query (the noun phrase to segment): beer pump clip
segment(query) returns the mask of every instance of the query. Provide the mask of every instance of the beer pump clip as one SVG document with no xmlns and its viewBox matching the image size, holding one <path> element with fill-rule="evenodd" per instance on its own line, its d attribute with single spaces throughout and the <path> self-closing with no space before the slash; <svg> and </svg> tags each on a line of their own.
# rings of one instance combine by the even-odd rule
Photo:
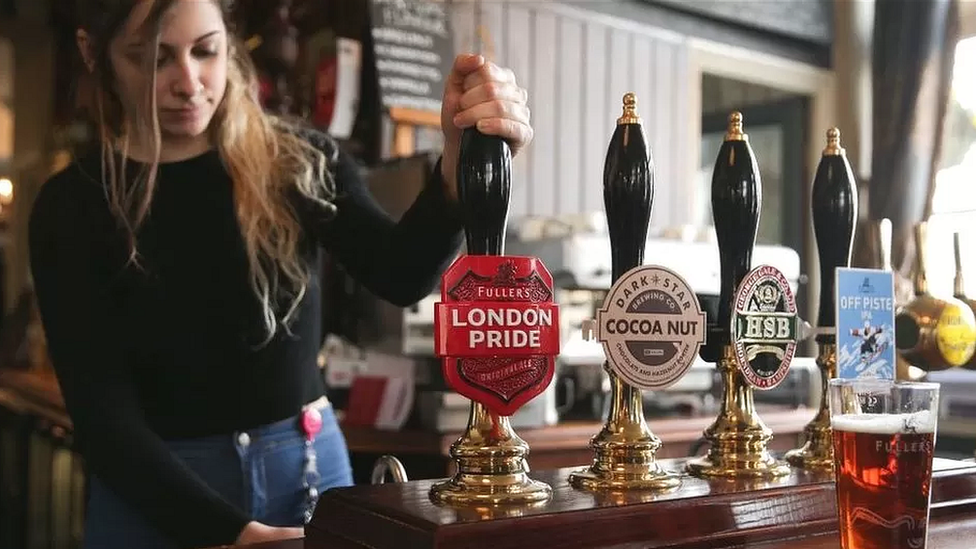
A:
<svg viewBox="0 0 976 549">
<path fill-rule="evenodd" d="M 623 112 L 618 121 L 607 151 L 604 174 L 604 197 L 611 247 L 613 285 L 595 319 L 583 322 L 584 339 L 600 339 L 607 358 L 604 366 L 611 380 L 611 402 L 605 426 L 589 443 L 595 454 L 592 466 L 570 473 L 569 482 L 578 490 L 658 490 L 675 488 L 681 483 L 678 473 L 663 470 L 654 456 L 662 443 L 649 429 L 644 418 L 641 390 L 660 390 L 678 382 L 691 366 L 705 337 L 705 316 L 694 292 L 680 275 L 664 267 L 642 264 L 654 193 L 653 167 L 633 93 L 626 93 L 623 99 Z"/>
<path fill-rule="evenodd" d="M 434 332 L 436 354 L 442 358 L 445 380 L 457 392 L 473 401 L 465 432 L 451 445 L 450 454 L 456 463 L 456 475 L 431 487 L 430 498 L 436 503 L 456 505 L 474 504 L 523 505 L 543 502 L 551 498 L 551 486 L 528 478 L 528 445 L 513 430 L 509 416 L 546 389 L 552 381 L 559 348 L 558 306 L 554 301 L 552 277 L 539 258 L 503 255 L 511 186 L 511 151 L 506 141 L 469 128 L 462 133 L 457 170 L 458 197 L 465 224 L 466 250 L 444 273 L 441 283 L 441 301 L 435 305 Z"/>
</svg>

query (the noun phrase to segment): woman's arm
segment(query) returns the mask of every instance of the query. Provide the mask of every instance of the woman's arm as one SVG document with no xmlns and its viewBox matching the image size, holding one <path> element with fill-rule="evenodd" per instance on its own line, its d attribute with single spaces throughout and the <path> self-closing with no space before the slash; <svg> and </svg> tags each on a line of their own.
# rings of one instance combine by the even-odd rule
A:
<svg viewBox="0 0 976 549">
<path fill-rule="evenodd" d="M 184 546 L 210 546 L 233 543 L 250 519 L 209 487 L 179 460 L 145 422 L 131 369 L 124 362 L 115 299 L 110 291 L 110 279 L 118 274 L 107 257 L 113 230 L 100 191 L 71 169 L 45 183 L 32 211 L 29 224 L 30 257 L 36 296 L 48 344 L 48 348 L 86 467 L 134 509 L 143 514 L 156 528 Z"/>
<path fill-rule="evenodd" d="M 396 305 L 405 306 L 414 303 L 429 293 L 437 285 L 438 279 L 460 247 L 462 224 L 456 202 L 454 173 L 463 128 L 477 127 L 478 131 L 503 138 L 509 143 L 513 156 L 531 141 L 534 132 L 529 124 L 528 93 L 518 85 L 513 71 L 488 62 L 481 55 L 463 54 L 457 56 L 446 80 L 441 116 L 441 125 L 445 136 L 444 155 L 433 172 L 431 179 L 399 222 L 395 223 L 374 201 L 353 161 L 340 151 L 335 167 L 336 182 L 340 195 L 336 202 L 338 213 L 334 221 L 324 221 L 328 216 L 325 212 L 305 211 L 311 218 L 310 228 L 356 278 L 374 293 Z M 314 132 L 310 141 L 321 147 L 329 159 L 334 147 L 328 138 Z"/>
<path fill-rule="evenodd" d="M 323 246 L 346 267 L 351 275 L 376 295 L 398 306 L 412 305 L 430 293 L 439 283 L 439 277 L 458 253 L 463 238 L 462 225 L 457 204 L 446 197 L 438 163 L 428 182 L 399 221 L 394 221 L 377 203 L 368 190 L 363 175 L 353 159 L 341 150 L 332 167 L 338 195 L 334 202 L 338 211 L 331 221 L 313 221 L 313 227 Z"/>
</svg>

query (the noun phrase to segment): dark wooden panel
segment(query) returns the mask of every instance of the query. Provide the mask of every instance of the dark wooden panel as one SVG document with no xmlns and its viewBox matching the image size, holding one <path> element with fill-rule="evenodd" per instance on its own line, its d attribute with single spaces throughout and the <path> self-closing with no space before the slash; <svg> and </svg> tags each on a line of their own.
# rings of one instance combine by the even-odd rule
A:
<svg viewBox="0 0 976 549">
<path fill-rule="evenodd" d="M 653 0 L 624 0 L 609 2 L 602 0 L 561 0 L 565 3 L 592 11 L 626 19 L 638 23 L 672 31 L 688 37 L 695 37 L 755 51 L 759 51 L 822 67 L 831 67 L 831 42 L 822 43 L 771 32 L 740 24 L 735 24 L 713 17 L 706 17 L 702 13 L 677 8 L 672 4 L 660 4 Z M 758 7 L 773 4 L 776 0 L 759 1 L 741 0 L 738 4 L 746 2 L 754 4 Z M 685 0 L 685 5 L 695 4 L 698 0 Z"/>
<path fill-rule="evenodd" d="M 657 0 L 643 0 L 648 3 L 662 5 L 721 21 L 824 45 L 831 45 L 833 38 L 833 0 Z"/>
<path fill-rule="evenodd" d="M 8 18 L 12 18 L 16 16 L 17 12 L 16 7 L 16 2 L 13 0 L 0 0 L 0 17 Z"/>
<path fill-rule="evenodd" d="M 30 428 L 30 419 L 20 413 L 20 409 L 8 404 L 0 393 L 0 547 L 4 548 L 25 547 L 27 538 L 24 526 L 26 522 L 28 459 L 28 448 Z"/>
<path fill-rule="evenodd" d="M 836 530 L 836 503 L 832 476 L 795 471 L 789 476 L 777 481 L 708 481 L 684 476 L 682 486 L 669 493 L 591 493 L 572 489 L 566 481 L 570 469 L 537 472 L 534 476 L 550 484 L 555 491 L 551 502 L 532 507 L 483 507 L 457 508 L 436 506 L 429 501 L 428 492 L 434 480 L 333 490 L 323 495 L 311 524 L 306 530 L 305 548 L 329 547 L 335 536 L 377 549 L 385 547 L 440 547 L 493 548 L 547 546 L 627 547 L 639 543 L 641 547 L 689 547 L 694 546 L 727 547 L 820 534 Z M 936 459 L 933 481 L 933 517 L 948 517 L 970 512 L 976 491 L 976 464 Z M 662 462 L 669 469 L 680 470 L 682 460 Z M 822 538 L 827 545 L 809 545 L 815 547 L 836 545 L 836 538 Z"/>
</svg>

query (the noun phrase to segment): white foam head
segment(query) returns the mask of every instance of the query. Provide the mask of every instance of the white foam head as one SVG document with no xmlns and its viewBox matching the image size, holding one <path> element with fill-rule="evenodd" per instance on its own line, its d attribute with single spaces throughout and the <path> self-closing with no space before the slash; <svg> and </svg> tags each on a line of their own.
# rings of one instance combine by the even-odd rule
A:
<svg viewBox="0 0 976 549">
<path fill-rule="evenodd" d="M 834 430 L 861 433 L 883 435 L 906 434 L 926 434 L 935 432 L 938 417 L 928 410 L 918 412 L 899 414 L 846 414 L 831 417 L 831 425 Z"/>
</svg>

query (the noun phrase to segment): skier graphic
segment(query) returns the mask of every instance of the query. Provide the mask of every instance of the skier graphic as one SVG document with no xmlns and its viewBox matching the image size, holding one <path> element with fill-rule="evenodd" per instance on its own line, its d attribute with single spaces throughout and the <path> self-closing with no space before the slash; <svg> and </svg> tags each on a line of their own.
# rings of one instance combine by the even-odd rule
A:
<svg viewBox="0 0 976 549">
<path fill-rule="evenodd" d="M 866 365 L 870 363 L 882 352 L 886 349 L 888 343 L 879 343 L 879 337 L 883 331 L 882 327 L 871 326 L 870 317 L 864 321 L 864 325 L 863 329 L 851 329 L 850 334 L 861 339 L 860 352 L 860 358 L 862 363 Z"/>
</svg>

